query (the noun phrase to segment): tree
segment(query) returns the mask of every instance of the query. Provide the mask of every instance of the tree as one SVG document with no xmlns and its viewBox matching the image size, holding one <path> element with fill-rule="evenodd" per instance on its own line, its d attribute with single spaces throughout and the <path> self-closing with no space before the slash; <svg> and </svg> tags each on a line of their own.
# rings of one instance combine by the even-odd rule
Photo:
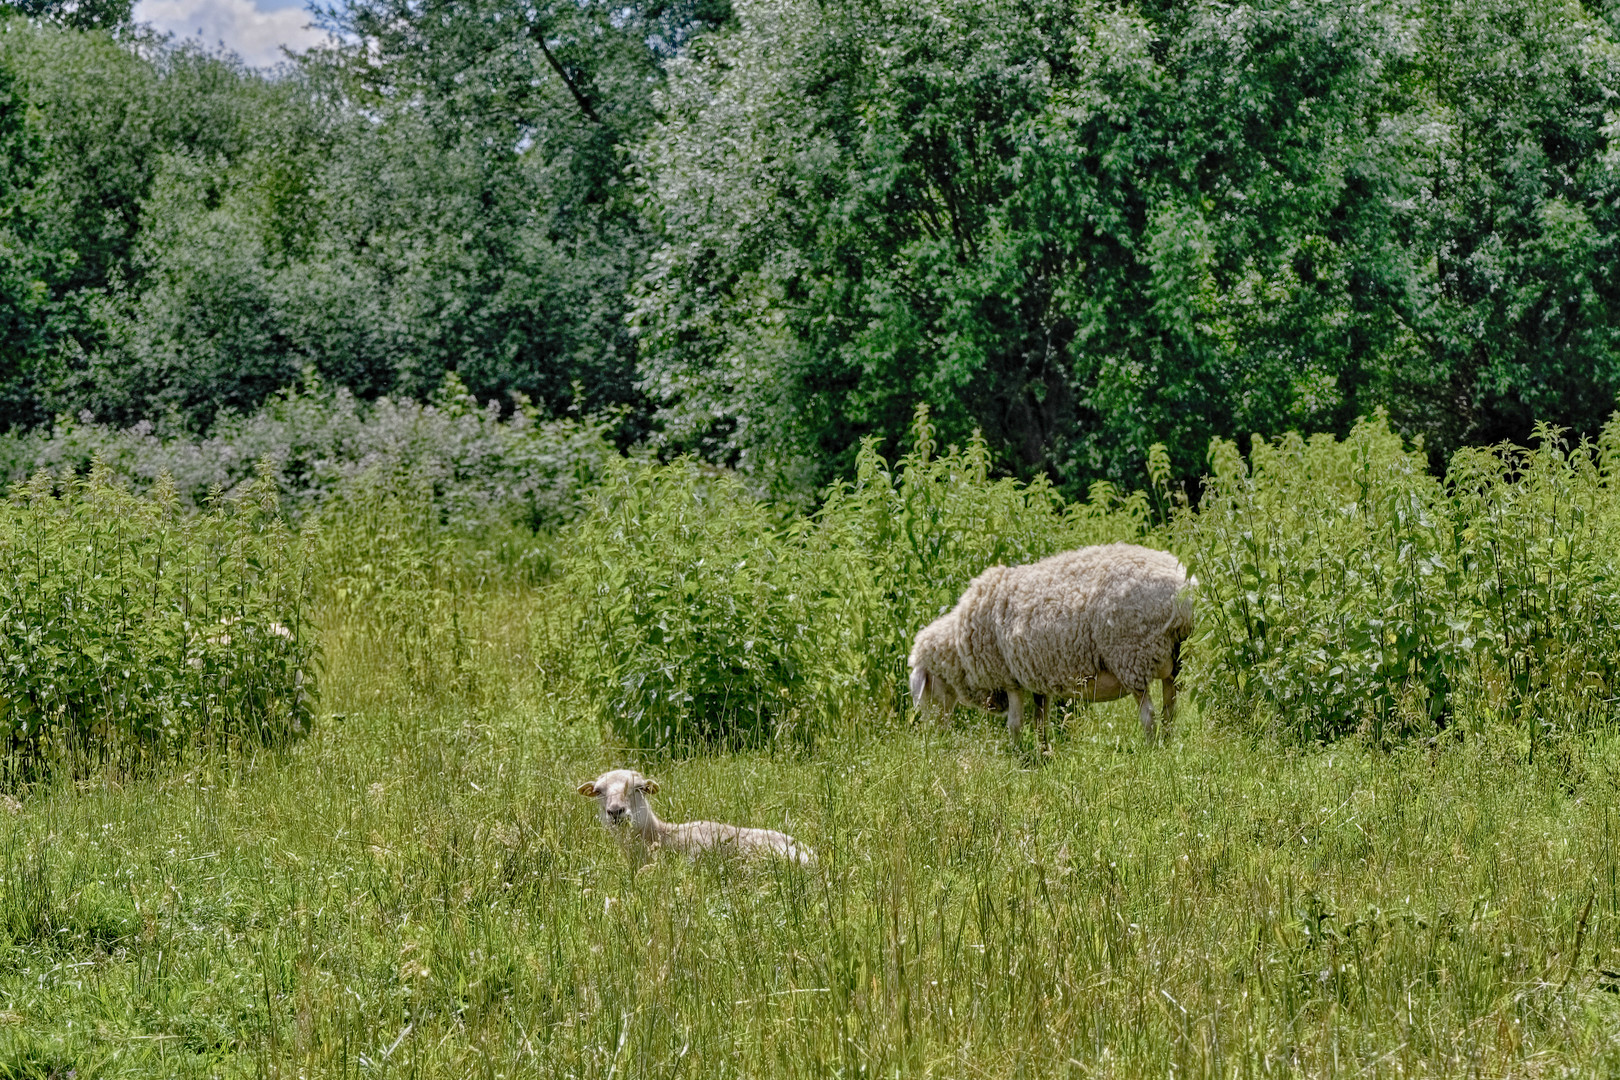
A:
<svg viewBox="0 0 1620 1080">
<path fill-rule="evenodd" d="M 1401 426 L 1443 453 L 1463 444 L 1526 440 L 1536 419 L 1544 419 L 1594 435 L 1614 407 L 1620 387 L 1620 281 L 1612 271 L 1620 254 L 1620 169 L 1616 168 L 1611 88 L 1620 77 L 1620 57 L 1612 27 L 1573 4 L 1546 5 L 1508 0 L 1433 0 L 1422 7 L 1413 49 L 1392 58 L 1383 84 L 1382 123 L 1366 157 L 1387 163 L 1396 196 L 1383 202 L 1379 258 L 1367 261 L 1364 291 L 1390 314 L 1388 338 L 1375 371 L 1379 392 Z"/>
<path fill-rule="evenodd" d="M 131 26 L 134 0 L 0 0 L 0 8 L 26 17 L 45 20 L 70 29 L 87 31 L 98 30 L 109 31 L 126 30 Z"/>
<path fill-rule="evenodd" d="M 33 412 L 33 363 L 43 347 L 46 289 L 43 279 L 49 255 L 37 246 L 32 181 L 40 149 L 26 122 L 26 101 L 18 91 L 16 74 L 0 62 L 0 417 L 30 416 Z"/>
<path fill-rule="evenodd" d="M 351 41 L 311 61 L 328 69 L 344 96 L 378 121 L 339 152 L 367 155 L 370 174 L 388 178 L 379 190 L 333 188 L 336 214 L 407 223 L 408 228 L 380 228 L 383 235 L 397 232 L 407 262 L 423 249 L 424 233 L 446 238 L 426 245 L 439 252 L 458 251 L 451 266 L 378 268 L 394 290 L 421 284 L 425 298 L 442 295 L 445 280 L 455 282 L 456 309 L 416 321 L 433 339 L 399 376 L 399 387 L 420 393 L 450 367 L 480 396 L 520 391 L 551 409 L 635 404 L 633 346 L 624 322 L 625 295 L 653 242 L 633 203 L 624 150 L 643 136 L 653 117 L 652 97 L 667 62 L 695 36 L 727 19 L 729 8 L 716 2 L 532 3 L 521 0 L 355 0 L 325 13 L 327 24 Z M 356 259 L 375 264 L 371 229 L 348 229 L 349 236 L 367 236 L 369 250 Z"/>
<path fill-rule="evenodd" d="M 1169 442 L 1183 474 L 1193 470 L 1211 434 L 1277 411 L 1329 427 L 1355 406 L 1335 384 L 1343 358 L 1266 345 L 1316 323 L 1335 302 L 1292 280 L 1297 262 L 1333 262 L 1325 233 L 1341 183 L 1315 171 L 1354 128 L 1368 80 L 1361 59 L 1335 51 L 1330 19 L 1294 8 L 1245 26 L 1208 7 L 1172 32 L 1113 6 L 1063 0 L 991 6 L 947 1 L 925 5 L 855 5 L 835 11 L 806 4 L 764 3 L 741 9 L 741 29 L 677 70 L 668 121 L 643 152 L 669 239 L 642 285 L 636 318 L 644 339 L 643 371 L 677 440 L 711 440 L 741 463 L 802 491 L 842 468 L 864 434 L 897 438 L 916 400 L 934 402 L 941 430 L 957 440 L 980 427 L 1010 469 L 1048 472 L 1072 487 L 1099 475 L 1132 476 L 1152 442 Z M 1313 294 L 1283 317 L 1266 290 Z M 1276 128 L 1278 118 L 1304 115 L 1310 122 Z"/>
<path fill-rule="evenodd" d="M 804 493 L 844 469 L 861 438 L 874 433 L 893 446 L 915 401 L 931 401 L 947 438 L 981 428 L 1010 472 L 1046 472 L 1072 491 L 1098 476 L 1139 483 L 1148 446 L 1166 442 L 1178 475 L 1196 479 L 1211 436 L 1222 433 L 1337 430 L 1380 403 L 1440 455 L 1467 439 L 1525 434 L 1534 415 L 1592 430 L 1619 389 L 1611 331 L 1620 303 L 1605 269 L 1614 228 L 1603 99 L 1618 73 L 1608 28 L 1579 9 L 1502 0 L 1420 6 L 1301 3 L 1150 5 L 1133 11 L 1084 0 L 824 5 L 788 0 L 739 4 L 737 26 L 673 65 L 663 121 L 638 153 L 665 239 L 638 286 L 635 314 L 644 384 L 658 400 L 667 441 L 727 458 L 780 490 Z"/>
</svg>

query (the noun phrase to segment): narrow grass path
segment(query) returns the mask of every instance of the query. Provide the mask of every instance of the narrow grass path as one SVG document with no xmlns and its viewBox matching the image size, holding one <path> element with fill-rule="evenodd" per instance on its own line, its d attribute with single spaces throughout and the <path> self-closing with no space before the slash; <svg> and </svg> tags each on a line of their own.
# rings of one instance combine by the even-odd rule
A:
<svg viewBox="0 0 1620 1080">
<path fill-rule="evenodd" d="M 344 713 L 294 749 L 249 760 L 205 762 L 141 780 L 92 782 L 34 794 L 1 822 L 0 1076 L 887 1076 L 1612 1075 L 1620 1070 L 1619 967 L 1620 742 L 1611 736 L 1545 747 L 1532 764 L 1507 732 L 1387 754 L 1351 745 L 1291 752 L 1207 729 L 1192 711 L 1167 746 L 1145 747 L 1122 705 L 1076 712 L 1050 761 L 1036 767 L 1010 754 L 987 720 L 954 730 L 838 740 L 803 758 L 748 755 L 637 764 L 664 785 L 655 802 L 665 819 L 711 818 L 787 829 L 819 851 L 815 870 L 663 855 L 637 873 L 574 786 L 625 758 L 570 721 L 570 702 L 534 694 L 469 706 L 370 693 L 360 680 L 335 696 Z"/>
</svg>

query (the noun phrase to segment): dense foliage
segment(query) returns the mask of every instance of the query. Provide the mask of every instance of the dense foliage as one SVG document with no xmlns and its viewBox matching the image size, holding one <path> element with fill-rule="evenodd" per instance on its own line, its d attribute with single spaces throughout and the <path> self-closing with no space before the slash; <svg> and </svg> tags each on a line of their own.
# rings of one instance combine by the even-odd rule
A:
<svg viewBox="0 0 1620 1080">
<path fill-rule="evenodd" d="M 1427 474 L 1421 456 L 1405 449 L 1380 419 L 1362 421 L 1342 444 L 1329 437 L 1256 442 L 1247 465 L 1230 443 L 1217 442 L 1212 453 L 1213 472 L 1200 513 L 1183 517 L 1172 531 L 1199 564 L 1205 630 L 1191 678 L 1222 714 L 1310 740 L 1361 731 L 1380 739 L 1488 716 L 1518 717 L 1533 749 L 1545 727 L 1609 716 L 1620 671 L 1620 567 L 1615 555 L 1620 509 L 1611 445 L 1620 430 L 1620 416 L 1604 428 L 1604 454 L 1588 443 L 1571 448 L 1554 430 L 1541 429 L 1534 451 L 1509 446 L 1457 453 L 1443 482 Z"/>
<path fill-rule="evenodd" d="M 342 0 L 323 12 L 334 39 L 273 76 L 129 30 L 116 4 L 8 4 L 0 36 L 0 426 L 25 429 L 88 409 L 98 423 L 182 426 L 202 435 L 314 371 L 360 398 L 425 399 L 451 370 L 481 402 L 525 393 L 541 417 L 613 409 L 619 435 L 740 469 L 750 486 L 803 500 L 852 473 L 866 436 L 893 457 L 915 404 L 927 400 L 946 440 L 983 432 L 994 472 L 1046 476 L 1070 498 L 1098 478 L 1140 487 L 1150 445 L 1165 444 L 1174 476 L 1196 479 L 1210 438 L 1318 430 L 1342 435 L 1377 406 L 1441 468 L 1457 447 L 1527 439 L 1536 418 L 1593 436 L 1620 390 L 1614 93 L 1620 82 L 1615 13 L 1590 5 L 1513 0 L 1115 4 L 1092 0 L 817 3 L 801 0 L 535 4 L 501 0 Z"/>
<path fill-rule="evenodd" d="M 659 129 L 641 156 L 666 238 L 637 294 L 643 366 L 674 438 L 694 447 L 713 440 L 790 490 L 846 470 L 863 433 L 897 434 L 915 400 L 935 402 L 942 430 L 955 439 L 981 427 L 1002 465 L 1046 473 L 1071 490 L 1097 475 L 1140 482 L 1148 446 L 1165 442 L 1177 475 L 1197 476 L 1210 437 L 1298 429 L 1337 431 L 1381 403 L 1406 435 L 1421 434 L 1439 463 L 1458 445 L 1526 437 L 1536 417 L 1595 432 L 1620 390 L 1614 160 L 1611 94 L 1620 76 L 1612 26 L 1579 5 L 1495 0 L 1408 4 L 1303 3 L 1118 5 L 1073 0 L 987 5 L 969 0 L 838 5 L 762 0 L 739 4 L 736 31 L 706 43 L 676 64 Z"/>
<path fill-rule="evenodd" d="M 308 732 L 315 705 L 315 641 L 307 621 L 313 567 L 305 542 L 286 528 L 276 511 L 275 484 L 265 476 L 237 499 L 218 501 L 202 514 L 185 514 L 173 486 L 160 481 L 146 498 L 120 488 L 105 469 L 97 467 L 87 477 L 60 485 L 42 473 L 0 506 L 0 741 L 11 769 L 31 774 L 61 753 L 119 756 L 238 737 L 270 741 Z"/>
<path fill-rule="evenodd" d="M 0 360 L 0 424 L 17 427 L 89 408 L 99 420 L 128 424 L 169 415 L 205 433 L 223 410 L 249 411 L 308 368 L 361 396 L 425 396 L 453 369 L 482 400 L 522 392 L 548 415 L 613 406 L 634 397 L 623 297 L 643 247 L 610 144 L 580 156 L 596 136 L 546 111 L 545 63 L 526 37 L 496 84 L 530 88 L 505 114 L 476 93 L 446 101 L 388 50 L 322 54 L 274 79 L 190 47 L 141 46 L 12 18 L 0 20 L 0 186 L 6 349 Z"/>
<path fill-rule="evenodd" d="M 576 605 L 574 666 L 603 726 L 631 746 L 660 747 L 814 738 L 843 719 L 906 716 L 904 661 L 916 630 L 950 607 L 969 579 L 989 565 L 1021 563 L 1086 544 L 1128 539 L 1177 551 L 1197 575 L 1198 632 L 1189 647 L 1185 681 L 1209 716 L 1289 741 L 1331 740 L 1356 733 L 1378 743 L 1506 717 L 1519 726 L 1531 755 L 1550 729 L 1581 729 L 1611 717 L 1620 671 L 1620 500 L 1613 471 L 1620 416 L 1604 429 L 1603 453 L 1542 427 L 1536 449 L 1461 450 L 1443 481 L 1378 416 L 1359 421 L 1348 438 L 1257 440 L 1247 463 L 1230 442 L 1214 441 L 1211 474 L 1197 508 L 1170 496 L 1164 449 L 1154 447 L 1157 492 L 1121 499 L 1102 481 L 1087 502 L 1067 503 L 1044 481 L 991 480 L 983 441 L 935 455 L 932 427 L 922 413 L 912 429 L 913 450 L 891 469 L 867 442 L 853 483 L 835 486 L 815 515 L 780 517 L 748 495 L 736 478 L 686 461 L 614 468 L 573 535 L 560 596 Z M 554 650 L 559 630 L 551 609 L 535 628 L 539 647 Z M 1169 521 L 1155 525 L 1154 501 Z"/>
</svg>

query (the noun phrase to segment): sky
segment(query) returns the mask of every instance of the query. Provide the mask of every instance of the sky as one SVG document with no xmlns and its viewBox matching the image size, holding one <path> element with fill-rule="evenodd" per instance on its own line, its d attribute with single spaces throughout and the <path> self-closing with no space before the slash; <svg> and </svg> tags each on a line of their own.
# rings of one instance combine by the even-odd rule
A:
<svg viewBox="0 0 1620 1080">
<path fill-rule="evenodd" d="M 149 23 L 161 31 L 174 33 L 177 39 L 200 39 L 205 46 L 212 48 L 221 44 L 240 55 L 245 62 L 256 67 L 269 67 L 282 60 L 281 45 L 300 51 L 320 42 L 325 35 L 307 25 L 313 20 L 302 0 L 137 0 L 134 10 L 134 21 Z"/>
</svg>

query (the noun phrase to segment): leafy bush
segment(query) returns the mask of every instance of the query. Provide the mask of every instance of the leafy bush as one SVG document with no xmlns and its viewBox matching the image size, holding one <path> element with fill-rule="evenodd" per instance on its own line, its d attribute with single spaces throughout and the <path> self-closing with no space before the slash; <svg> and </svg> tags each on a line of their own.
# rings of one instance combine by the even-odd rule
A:
<svg viewBox="0 0 1620 1080">
<path fill-rule="evenodd" d="M 173 485 L 162 475 L 147 496 L 137 496 L 116 485 L 107 469 L 98 465 L 85 477 L 60 484 L 41 472 L 0 508 L 0 739 L 24 772 L 41 769 L 53 744 L 105 755 L 159 748 L 181 739 L 243 737 L 260 742 L 307 732 L 315 699 L 315 646 L 305 620 L 311 587 L 308 543 L 289 531 L 277 511 L 275 485 L 266 468 L 241 497 L 216 499 L 204 513 L 185 514 Z"/>
<path fill-rule="evenodd" d="M 816 591 L 796 553 L 805 529 L 783 529 L 766 506 L 749 495 L 735 477 L 684 459 L 665 465 L 615 463 L 574 536 L 567 569 L 581 602 L 588 657 L 580 667 L 601 722 L 634 747 L 669 747 L 707 743 L 752 744 L 768 741 L 795 713 L 805 689 Z"/>
<path fill-rule="evenodd" d="M 1616 561 L 1620 516 L 1610 461 L 1586 443 L 1570 448 L 1554 428 L 1537 427 L 1537 448 L 1465 449 L 1454 456 L 1444 482 L 1427 473 L 1421 448 L 1406 449 L 1381 414 L 1362 420 L 1343 443 L 1328 436 L 1255 439 L 1248 464 L 1224 439 L 1212 442 L 1210 476 L 1199 511 L 1180 514 L 1172 529 L 1201 581 L 1200 629 L 1190 680 L 1218 717 L 1311 741 L 1362 731 L 1380 740 L 1433 729 L 1460 714 L 1505 716 L 1524 723 L 1532 742 L 1556 717 L 1577 718 L 1611 711 L 1620 662 L 1620 567 Z M 1620 441 L 1619 415 L 1606 429 L 1605 446 Z"/>
<path fill-rule="evenodd" d="M 1585 442 L 1571 447 L 1557 429 L 1538 424 L 1534 450 L 1507 445 L 1489 449 L 1465 449 L 1453 457 L 1447 478 L 1454 514 L 1453 538 L 1463 577 L 1469 649 L 1481 674 L 1481 691 L 1487 708 L 1523 714 L 1532 745 L 1548 720 L 1541 712 L 1586 715 L 1612 710 L 1620 674 L 1620 493 L 1614 488 L 1616 459 Z M 1604 429 L 1604 444 L 1612 448 L 1620 438 L 1620 413 Z"/>
<path fill-rule="evenodd" d="M 561 626 L 552 607 L 532 632 L 549 671 L 565 652 L 605 727 L 634 747 L 662 747 L 811 738 L 842 718 L 904 715 L 907 653 L 915 631 L 949 607 L 972 577 L 993 563 L 1016 564 L 1087 544 L 1131 539 L 1177 551 L 1200 579 L 1198 622 L 1184 681 L 1214 718 L 1297 742 L 1361 734 L 1381 742 L 1493 715 L 1524 725 L 1531 754 L 1543 729 L 1611 714 L 1620 672 L 1620 510 L 1612 476 L 1620 457 L 1620 414 L 1599 445 L 1570 446 L 1545 426 L 1533 451 L 1509 446 L 1458 453 L 1444 482 L 1428 472 L 1422 448 L 1406 446 L 1381 413 L 1361 420 L 1343 442 L 1326 435 L 1254 440 L 1247 461 L 1230 441 L 1212 442 L 1210 474 L 1197 509 L 1170 499 L 1162 450 L 1151 456 L 1157 492 L 1122 497 L 1106 483 L 1094 486 L 1089 502 L 1067 504 L 1047 483 L 990 478 L 991 454 L 981 440 L 938 453 L 926 409 L 913 420 L 910 452 L 891 467 L 866 443 L 853 480 L 833 486 L 814 515 L 787 515 L 751 498 L 736 477 L 688 462 L 618 467 L 574 535 L 561 594 L 574 598 L 575 624 Z"/>
<path fill-rule="evenodd" d="M 1443 488 L 1427 471 L 1421 453 L 1407 450 L 1379 416 L 1361 421 L 1343 443 L 1323 434 L 1306 441 L 1294 433 L 1269 443 L 1256 437 L 1248 464 L 1227 440 L 1213 440 L 1210 457 L 1212 470 L 1198 514 L 1180 516 L 1176 530 L 1201 585 L 1200 619 L 1205 632 L 1195 652 L 1193 683 L 1224 715 L 1248 718 L 1259 708 L 1270 726 L 1304 738 L 1325 738 L 1364 728 L 1380 737 L 1410 723 L 1414 707 L 1432 719 L 1447 710 L 1458 644 L 1453 626 L 1459 582 Z"/>
</svg>

